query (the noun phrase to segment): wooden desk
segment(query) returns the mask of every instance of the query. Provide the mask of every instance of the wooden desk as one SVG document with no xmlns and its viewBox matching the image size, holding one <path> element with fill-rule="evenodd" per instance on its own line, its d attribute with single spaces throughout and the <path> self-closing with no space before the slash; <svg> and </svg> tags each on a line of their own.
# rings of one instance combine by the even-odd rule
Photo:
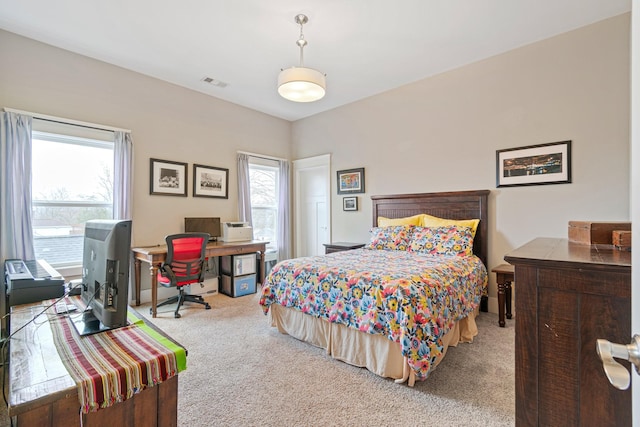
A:
<svg viewBox="0 0 640 427">
<path fill-rule="evenodd" d="M 499 321 L 499 327 L 505 327 L 505 305 L 506 307 L 506 318 L 511 320 L 512 316 L 511 308 L 512 306 L 512 284 L 514 280 L 515 270 L 513 266 L 508 264 L 502 264 L 492 269 L 492 272 L 496 273 L 496 281 L 498 289 Z"/>
<path fill-rule="evenodd" d="M 156 318 L 157 296 L 157 273 L 167 254 L 167 245 L 158 245 L 150 247 L 137 247 L 132 249 L 135 267 L 135 302 L 136 306 L 140 306 L 140 294 L 141 262 L 146 262 L 150 265 L 152 304 L 151 311 L 152 317 Z M 261 264 L 259 282 L 263 284 L 264 278 L 264 261 L 267 241 L 244 241 L 240 242 L 211 242 L 206 247 L 206 257 L 214 257 L 252 253 L 260 253 L 260 262 Z"/>
<path fill-rule="evenodd" d="M 46 314 L 43 314 L 10 339 L 8 416 L 15 417 L 17 427 L 24 426 L 80 426 L 80 406 L 77 386 L 60 359 Z M 178 374 L 163 383 L 146 389 L 121 403 L 82 416 L 82 426 L 149 425 L 168 427 L 177 425 Z M 12 333 L 26 324 L 44 308 L 38 303 L 12 307 L 11 322 Z M 159 329 L 148 323 L 152 327 L 164 335 Z"/>
</svg>

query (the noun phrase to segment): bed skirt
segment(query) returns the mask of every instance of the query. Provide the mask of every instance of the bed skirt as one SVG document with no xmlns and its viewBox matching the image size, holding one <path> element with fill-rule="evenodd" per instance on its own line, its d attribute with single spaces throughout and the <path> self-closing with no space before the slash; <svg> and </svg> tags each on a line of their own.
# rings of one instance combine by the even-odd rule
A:
<svg viewBox="0 0 640 427">
<path fill-rule="evenodd" d="M 326 350 L 329 356 L 355 366 L 366 368 L 377 375 L 394 379 L 399 383 L 407 381 L 410 386 L 414 386 L 415 376 L 402 355 L 400 345 L 380 335 L 373 335 L 349 328 L 343 325 L 331 323 L 322 318 L 316 318 L 293 309 L 274 304 L 270 306 L 269 315 L 272 327 L 277 327 L 280 333 L 287 334 L 295 338 Z M 444 350 L 431 369 L 435 369 L 444 357 L 449 346 L 456 346 L 460 342 L 472 342 L 478 332 L 475 320 L 479 310 L 475 310 L 472 314 L 456 323 L 454 327 L 443 337 Z"/>
</svg>

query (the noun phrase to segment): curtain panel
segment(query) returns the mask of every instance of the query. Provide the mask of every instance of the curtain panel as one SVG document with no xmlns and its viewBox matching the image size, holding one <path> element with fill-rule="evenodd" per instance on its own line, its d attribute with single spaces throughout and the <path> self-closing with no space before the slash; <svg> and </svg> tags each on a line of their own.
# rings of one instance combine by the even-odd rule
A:
<svg viewBox="0 0 640 427">
<path fill-rule="evenodd" d="M 3 112 L 0 122 L 0 129 L 1 161 L 2 169 L 0 187 L 0 253 L 2 260 L 13 258 L 25 259 L 30 260 L 35 258 L 31 215 L 32 209 L 31 169 L 32 165 L 32 116 L 9 112 Z"/>
<path fill-rule="evenodd" d="M 249 155 L 243 153 L 237 153 L 237 160 L 238 190 L 238 213 L 240 221 L 248 222 L 251 226 L 252 222 L 250 188 Z"/>
<path fill-rule="evenodd" d="M 290 258 L 290 232 L 291 228 L 290 223 L 290 201 L 291 197 L 290 184 L 290 166 L 288 161 L 284 160 L 279 160 L 279 186 L 278 213 L 277 233 L 278 245 L 278 261 L 285 260 Z"/>
<path fill-rule="evenodd" d="M 113 211 L 114 219 L 132 219 L 133 169 L 133 146 L 132 137 L 130 132 L 114 131 L 114 178 Z"/>
</svg>

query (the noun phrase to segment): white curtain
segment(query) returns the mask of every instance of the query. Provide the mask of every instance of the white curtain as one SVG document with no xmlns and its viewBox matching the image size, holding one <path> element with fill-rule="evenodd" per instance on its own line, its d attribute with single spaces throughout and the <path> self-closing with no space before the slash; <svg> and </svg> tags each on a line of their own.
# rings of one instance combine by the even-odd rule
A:
<svg viewBox="0 0 640 427">
<path fill-rule="evenodd" d="M 114 180 L 113 209 L 114 219 L 132 219 L 132 214 L 133 175 L 133 146 L 131 132 L 114 131 Z"/>
<path fill-rule="evenodd" d="M 251 225 L 252 223 L 250 189 L 249 157 L 249 155 L 242 153 L 238 153 L 237 156 L 238 191 L 238 213 L 240 221 L 247 222 Z"/>
<path fill-rule="evenodd" d="M 2 169 L 0 180 L 0 257 L 3 263 L 5 259 L 16 258 L 28 260 L 35 259 L 31 216 L 32 206 L 31 172 L 32 166 L 32 116 L 8 112 L 3 112 L 0 122 L 0 162 Z"/>
<path fill-rule="evenodd" d="M 279 193 L 277 230 L 278 252 L 278 261 L 285 260 L 290 258 L 290 172 L 289 162 L 284 160 L 279 160 Z"/>
</svg>

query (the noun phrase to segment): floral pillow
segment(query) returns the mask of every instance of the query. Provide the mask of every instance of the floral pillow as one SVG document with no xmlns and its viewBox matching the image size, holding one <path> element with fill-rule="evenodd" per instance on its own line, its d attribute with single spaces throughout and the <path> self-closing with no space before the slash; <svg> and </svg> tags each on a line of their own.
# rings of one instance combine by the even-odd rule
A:
<svg viewBox="0 0 640 427">
<path fill-rule="evenodd" d="M 473 252 L 473 239 L 474 235 L 472 227 L 455 225 L 450 226 L 428 227 L 414 227 L 411 240 L 409 246 L 409 250 L 415 252 L 433 255 L 462 256 L 470 256 Z"/>
<path fill-rule="evenodd" d="M 372 249 L 385 250 L 408 250 L 411 236 L 411 232 L 412 226 L 408 226 L 400 225 L 402 226 L 380 227 L 373 227 L 370 231 L 370 241 L 366 248 Z"/>
</svg>

